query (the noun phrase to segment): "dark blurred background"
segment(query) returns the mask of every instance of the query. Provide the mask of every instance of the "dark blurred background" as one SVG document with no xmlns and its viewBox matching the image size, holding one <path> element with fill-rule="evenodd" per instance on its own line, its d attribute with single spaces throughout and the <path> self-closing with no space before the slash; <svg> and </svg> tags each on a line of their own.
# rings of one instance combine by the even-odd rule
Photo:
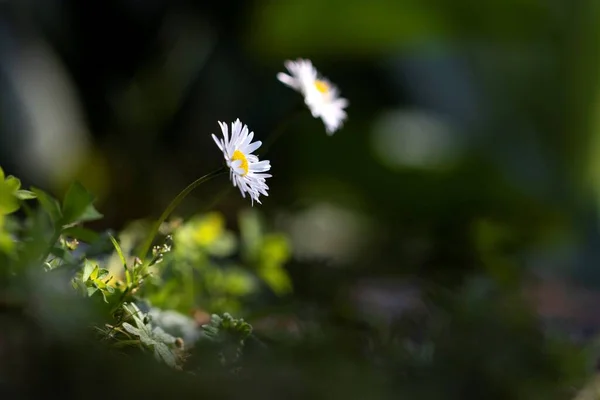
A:
<svg viewBox="0 0 600 400">
<path fill-rule="evenodd" d="M 348 300 L 358 304 L 351 313 L 378 311 L 391 320 L 419 302 L 436 307 L 466 307 L 496 291 L 523 299 L 546 325 L 578 340 L 593 336 L 600 325 L 597 307 L 600 289 L 598 211 L 599 163 L 598 74 L 600 2 L 592 0 L 490 0 L 483 2 L 468 0 L 223 0 L 219 1 L 113 0 L 94 1 L 62 0 L 0 1 L 0 166 L 29 185 L 40 186 L 59 196 L 73 179 L 78 179 L 99 197 L 97 207 L 106 217 L 94 227 L 119 229 L 130 221 L 159 215 L 170 200 L 192 180 L 219 167 L 223 158 L 209 136 L 218 131 L 217 121 L 243 120 L 263 142 L 294 109 L 301 97 L 275 80 L 286 59 L 310 58 L 321 72 L 335 83 L 350 103 L 346 125 L 332 137 L 326 136 L 321 122 L 311 118 L 307 110 L 295 118 L 269 152 L 272 168 L 271 190 L 260 209 L 272 223 L 291 235 L 295 260 L 288 266 L 294 280 L 295 300 L 346 315 Z M 234 224 L 236 211 L 249 206 L 224 176 L 199 188 L 179 210 L 183 216 L 213 208 L 224 212 Z M 492 316 L 493 304 L 457 330 L 481 337 L 474 327 L 503 322 Z M 528 308 L 522 304 L 501 308 L 508 316 Z M 501 348 L 511 340 L 501 336 L 496 345 Z"/>
</svg>

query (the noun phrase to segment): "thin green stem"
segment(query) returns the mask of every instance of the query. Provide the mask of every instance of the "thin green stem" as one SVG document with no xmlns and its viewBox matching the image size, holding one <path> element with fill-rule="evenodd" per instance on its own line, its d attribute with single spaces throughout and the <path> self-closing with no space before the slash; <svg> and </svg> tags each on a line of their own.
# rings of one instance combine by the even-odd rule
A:
<svg viewBox="0 0 600 400">
<path fill-rule="evenodd" d="M 291 123 L 304 109 L 304 105 L 299 103 L 296 107 L 289 112 L 276 126 L 265 142 L 262 147 L 259 151 L 261 157 L 265 156 L 271 147 L 280 137 L 286 129 Z"/>
<path fill-rule="evenodd" d="M 164 211 L 158 220 L 156 220 L 145 240 L 137 252 L 138 257 L 143 260 L 146 256 L 161 225 L 171 214 L 184 198 L 197 187 L 203 183 L 225 172 L 227 168 L 223 167 L 219 169 L 203 176 L 199 178 L 190 184 L 175 197 Z"/>
<path fill-rule="evenodd" d="M 149 250 L 161 224 L 165 221 L 185 197 L 199 185 L 226 171 L 225 166 L 200 178 L 193 182 L 177 195 L 165 210 L 158 220 L 153 225 L 146 239 L 139 248 L 137 255 L 140 259 L 144 259 Z M 294 110 L 288 114 L 280 121 L 263 146 L 260 156 L 264 156 L 272 145 L 276 142 L 288 126 L 303 109 L 302 105 L 298 105 Z M 216 197 L 220 199 L 231 189 L 231 185 Z M 212 202 L 211 207 L 215 204 Z"/>
</svg>

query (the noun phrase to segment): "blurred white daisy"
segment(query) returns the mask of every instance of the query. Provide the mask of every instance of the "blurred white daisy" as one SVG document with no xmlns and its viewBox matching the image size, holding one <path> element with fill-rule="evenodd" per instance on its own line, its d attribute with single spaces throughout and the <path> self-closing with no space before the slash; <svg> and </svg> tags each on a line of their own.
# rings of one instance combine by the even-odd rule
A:
<svg viewBox="0 0 600 400">
<path fill-rule="evenodd" d="M 342 127 L 343 123 L 347 116 L 344 110 L 348 105 L 348 100 L 340 97 L 337 87 L 320 75 L 309 60 L 299 59 L 295 61 L 286 61 L 284 64 L 290 74 L 278 73 L 277 77 L 279 81 L 299 92 L 303 95 L 306 104 L 310 110 L 313 117 L 322 119 L 328 135 L 332 135 L 337 130 Z"/>
<path fill-rule="evenodd" d="M 254 133 L 249 131 L 247 126 L 241 123 L 239 119 L 231 124 L 231 137 L 229 137 L 228 126 L 225 122 L 219 122 L 224 138 L 220 139 L 213 134 L 212 136 L 215 142 L 224 155 L 227 165 L 230 170 L 230 179 L 232 180 L 234 187 L 238 187 L 243 197 L 248 193 L 252 202 L 256 201 L 260 204 L 259 198 L 260 194 L 267 196 L 268 185 L 264 181 L 272 175 L 263 173 L 269 171 L 271 167 L 269 161 L 260 161 L 256 155 L 250 154 L 260 147 L 262 143 L 260 141 L 252 142 Z"/>
</svg>

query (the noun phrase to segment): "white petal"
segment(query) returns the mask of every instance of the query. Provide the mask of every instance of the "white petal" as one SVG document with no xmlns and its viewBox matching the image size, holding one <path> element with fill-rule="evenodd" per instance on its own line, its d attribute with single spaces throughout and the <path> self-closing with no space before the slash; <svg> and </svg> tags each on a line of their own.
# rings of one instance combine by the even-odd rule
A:
<svg viewBox="0 0 600 400">
<path fill-rule="evenodd" d="M 242 160 L 235 160 L 230 163 L 230 167 L 232 167 L 234 169 L 240 167 L 242 164 Z"/>
<path fill-rule="evenodd" d="M 248 154 L 253 152 L 259 148 L 262 144 L 262 142 L 260 141 L 256 141 L 256 142 L 248 144 L 243 150 L 244 153 Z"/>
<path fill-rule="evenodd" d="M 260 172 L 268 171 L 269 170 L 271 166 L 269 161 L 263 161 L 255 163 L 249 165 L 249 168 L 251 171 Z"/>
<path fill-rule="evenodd" d="M 338 98 L 332 102 L 332 106 L 333 105 L 342 109 L 348 107 L 349 103 L 349 102 L 347 99 L 343 98 Z"/>
<path fill-rule="evenodd" d="M 219 139 L 213 134 L 212 133 L 212 137 L 215 142 L 221 151 L 223 151 L 223 145 L 221 141 L 221 139 Z"/>
<path fill-rule="evenodd" d="M 226 123 L 218 121 L 219 126 L 220 125 L 225 140 L 224 141 L 226 147 L 227 145 L 229 140 L 228 131 L 228 127 Z"/>
<path fill-rule="evenodd" d="M 238 145 L 241 131 L 242 127 L 241 125 L 241 121 L 238 119 L 232 123 L 231 130 L 232 130 L 231 137 L 231 143 L 234 149 Z"/>
<path fill-rule="evenodd" d="M 251 141 L 254 135 L 253 131 L 252 133 L 251 131 L 249 135 L 248 132 L 247 127 L 245 130 L 246 134 L 245 136 L 243 135 L 238 146 L 239 146 L 240 150 L 246 147 Z"/>
<path fill-rule="evenodd" d="M 277 79 L 284 84 L 296 90 L 299 90 L 299 82 L 294 78 L 284 73 L 278 73 L 277 75 Z"/>
<path fill-rule="evenodd" d="M 245 125 L 244 124 L 241 130 L 239 138 L 240 146 L 240 147 L 245 145 L 246 141 L 248 140 L 247 144 L 248 143 L 249 143 L 251 139 L 251 137 L 249 141 L 248 138 L 250 136 L 248 132 L 248 127 Z M 252 135 L 253 137 L 253 132 Z"/>
</svg>

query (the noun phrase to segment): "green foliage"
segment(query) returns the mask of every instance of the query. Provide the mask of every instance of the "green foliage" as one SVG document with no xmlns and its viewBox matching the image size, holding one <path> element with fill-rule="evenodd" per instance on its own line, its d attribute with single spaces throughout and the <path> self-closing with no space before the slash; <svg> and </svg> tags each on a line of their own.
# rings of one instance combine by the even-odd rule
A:
<svg viewBox="0 0 600 400">
<path fill-rule="evenodd" d="M 257 370 L 276 352 L 286 362 L 307 356 L 307 364 L 322 366 L 322 374 L 356 367 L 358 377 L 364 377 L 366 368 L 373 368 L 389 382 L 399 382 L 410 398 L 445 391 L 435 371 L 448 365 L 461 366 L 447 378 L 459 382 L 464 369 L 472 374 L 478 373 L 490 382 L 492 389 L 506 395 L 516 393 L 529 399 L 538 387 L 529 384 L 514 388 L 510 385 L 536 365 L 548 365 L 534 376 L 541 383 L 547 374 L 553 379 L 560 377 L 573 386 L 579 384 L 581 357 L 575 350 L 540 338 L 520 299 L 502 291 L 518 285 L 516 261 L 502 249 L 522 240 L 511 227 L 493 220 L 478 219 L 472 225 L 474 247 L 486 270 L 484 284 L 471 282 L 451 300 L 445 299 L 446 310 L 429 312 L 428 318 L 434 321 L 425 331 L 400 329 L 381 318 L 367 318 L 366 329 L 357 333 L 354 328 L 332 324 L 327 315 L 336 311 L 325 308 L 311 312 L 309 318 L 300 324 L 273 313 L 270 330 L 275 331 L 268 346 L 258 337 L 266 322 L 252 319 L 253 325 L 232 314 L 247 318 L 265 311 L 258 299 L 269 297 L 285 303 L 293 288 L 286 267 L 292 256 L 290 241 L 283 233 L 271 230 L 255 209 L 241 211 L 235 228 L 228 225 L 224 216 L 217 212 L 196 215 L 186 221 L 173 220 L 161 226 L 162 241 L 157 243 L 145 259 L 134 257 L 135 246 L 145 237 L 143 224 L 133 223 L 117 234 L 89 230 L 81 225 L 102 216 L 93 206 L 94 197 L 78 183 L 72 185 L 61 202 L 39 189 L 23 191 L 17 178 L 3 178 L 0 183 L 0 245 L 4 290 L 22 303 L 39 298 L 51 315 L 41 312 L 53 329 L 83 336 L 123 361 L 126 356 L 146 357 L 176 373 L 181 369 L 200 377 L 213 370 L 240 375 Z M 56 297 L 44 297 L 41 292 L 57 282 L 64 282 L 78 304 L 92 316 L 84 319 Z M 419 376 L 437 383 L 429 385 L 426 391 L 417 384 Z M 301 347 L 296 354 L 287 355 L 288 342 Z M 338 295 L 333 285 L 325 281 L 327 296 Z M 294 335 L 279 335 L 273 326 L 283 326 Z M 475 362 L 464 354 L 482 354 L 486 360 Z M 22 205 L 25 212 L 23 219 L 10 218 Z M 572 366 L 561 371 L 553 357 Z M 30 199 L 36 199 L 38 207 L 23 206 Z M 471 326 L 473 320 L 485 321 L 484 325 Z M 493 349 L 503 347 L 503 355 Z M 423 336 L 415 340 L 414 331 Z M 276 340 L 291 340 L 282 345 Z M 505 338 L 512 338 L 508 347 Z"/>
<path fill-rule="evenodd" d="M 61 202 L 41 189 L 22 190 L 19 180 L 13 177 L 6 178 L 0 169 L 0 250 L 11 253 L 12 260 L 6 260 L 8 266 L 3 271 L 12 273 L 12 277 L 21 279 L 28 268 L 36 268 L 38 272 L 70 275 L 71 286 L 83 301 L 87 300 L 99 309 L 100 319 L 95 328 L 114 349 L 135 349 L 153 354 L 155 360 L 175 368 L 182 368 L 186 352 L 183 347 L 183 340 L 166 331 L 170 326 L 161 327 L 152 323 L 148 312 L 142 312 L 136 303 L 140 302 L 167 310 L 189 311 L 195 309 L 204 309 L 212 311 L 241 310 L 244 299 L 262 290 L 258 283 L 265 270 L 278 271 L 284 281 L 288 280 L 283 264 L 289 259 L 289 248 L 281 234 L 263 234 L 263 224 L 242 224 L 242 240 L 226 228 L 224 217 L 216 212 L 195 216 L 183 224 L 174 223 L 166 226 L 167 233 L 162 244 L 154 246 L 148 258 L 143 260 L 133 256 L 134 247 L 143 236 L 143 232 L 133 226 L 117 235 L 93 232 L 81 225 L 103 217 L 93 206 L 95 198 L 79 182 L 71 185 Z M 197 334 L 189 334 L 188 348 L 193 348 L 195 340 L 202 337 L 225 346 L 231 342 L 235 344 L 235 357 L 227 356 L 231 363 L 239 362 L 244 341 L 252 331 L 251 326 L 243 321 L 234 319 L 227 313 L 221 317 L 213 316 L 211 324 L 204 329 L 205 335 L 196 327 Z M 39 207 L 31 210 L 28 206 L 25 220 L 11 220 L 11 231 L 7 231 L 6 218 L 19 209 L 22 201 L 36 199 Z M 275 280 L 267 278 L 263 281 L 274 287 L 282 287 Z M 240 243 L 245 248 L 253 251 L 240 251 Z M 288 293 L 290 286 L 277 293 Z"/>
<path fill-rule="evenodd" d="M 87 295 L 90 296 L 99 291 L 105 302 L 108 303 L 107 296 L 113 294 L 115 290 L 113 286 L 110 285 L 111 277 L 108 270 L 101 268 L 88 260 L 84 260 L 84 268 L 82 272 L 81 281 L 85 286 Z"/>
<path fill-rule="evenodd" d="M 214 341 L 223 342 L 223 341 L 232 340 L 239 345 L 243 346 L 244 342 L 252 333 L 252 326 L 242 319 L 234 319 L 229 313 L 225 313 L 221 316 L 215 314 L 211 315 L 210 323 L 202 326 L 203 329 L 207 337 Z"/>
<path fill-rule="evenodd" d="M 139 340 L 139 345 L 143 348 L 152 351 L 156 359 L 165 363 L 171 367 L 176 367 L 181 362 L 176 354 L 175 349 L 176 338 L 166 333 L 159 327 L 152 327 L 147 317 L 139 309 L 134 303 L 124 305 L 123 307 L 135 324 L 133 325 L 127 322 L 122 323 L 122 329 Z"/>
<path fill-rule="evenodd" d="M 173 309 L 186 313 L 195 307 L 214 312 L 245 312 L 252 296 L 259 294 L 264 284 L 279 297 L 291 294 L 292 286 L 285 265 L 291 256 L 290 245 L 284 236 L 276 232 L 266 232 L 266 227 L 255 211 L 246 211 L 240 214 L 239 225 L 240 233 L 239 237 L 226 228 L 224 216 L 217 212 L 194 216 L 189 221 L 165 226 L 172 236 L 172 252 L 170 246 L 153 249 L 164 251 L 158 257 L 162 263 L 158 266 L 151 268 L 152 274 L 151 284 L 144 287 L 144 294 L 152 304 L 160 308 Z"/>
<path fill-rule="evenodd" d="M 42 208 L 44 209 L 51 219 L 52 222 L 56 224 L 60 221 L 62 217 L 62 213 L 61 208 L 58 201 L 42 190 L 36 188 L 32 188 L 33 194 L 34 192 Z"/>
<path fill-rule="evenodd" d="M 223 366 L 230 368 L 238 366 L 242 358 L 244 345 L 246 341 L 252 333 L 252 326 L 242 319 L 235 319 L 229 313 L 225 313 L 220 316 L 216 314 L 211 315 L 210 323 L 202 326 L 203 331 L 208 339 L 218 344 L 220 350 L 219 354 L 219 358 Z"/>
<path fill-rule="evenodd" d="M 69 188 L 63 201 L 61 210 L 62 218 L 61 224 L 65 225 L 96 220 L 102 218 L 102 215 L 94 208 L 93 204 L 95 197 L 90 193 L 78 182 L 74 182 Z"/>
<path fill-rule="evenodd" d="M 37 198 L 41 206 L 46 212 L 55 226 L 55 230 L 58 234 L 62 233 L 67 229 L 82 223 L 99 219 L 103 216 L 97 211 L 93 205 L 95 197 L 88 192 L 79 182 L 74 182 L 69 188 L 61 205 L 57 200 L 47 193 L 38 188 L 32 188 L 32 192 Z"/>
<path fill-rule="evenodd" d="M 247 210 L 240 215 L 239 221 L 242 237 L 243 252 L 245 259 L 249 261 L 254 267 L 259 277 L 269 286 L 272 291 L 278 295 L 284 295 L 289 294 L 292 290 L 292 285 L 289 277 L 284 268 L 285 263 L 291 258 L 291 246 L 288 240 L 284 235 L 277 233 L 265 233 L 265 224 L 261 221 L 258 213 L 254 210 Z"/>
<path fill-rule="evenodd" d="M 19 179 L 13 176 L 5 176 L 4 171 L 0 167 L 0 252 L 7 253 L 11 253 L 13 249 L 13 242 L 9 233 L 4 230 L 7 215 L 13 213 L 19 209 L 21 201 L 33 199 L 35 198 L 35 194 L 30 191 L 21 189 L 21 183 Z"/>
</svg>

